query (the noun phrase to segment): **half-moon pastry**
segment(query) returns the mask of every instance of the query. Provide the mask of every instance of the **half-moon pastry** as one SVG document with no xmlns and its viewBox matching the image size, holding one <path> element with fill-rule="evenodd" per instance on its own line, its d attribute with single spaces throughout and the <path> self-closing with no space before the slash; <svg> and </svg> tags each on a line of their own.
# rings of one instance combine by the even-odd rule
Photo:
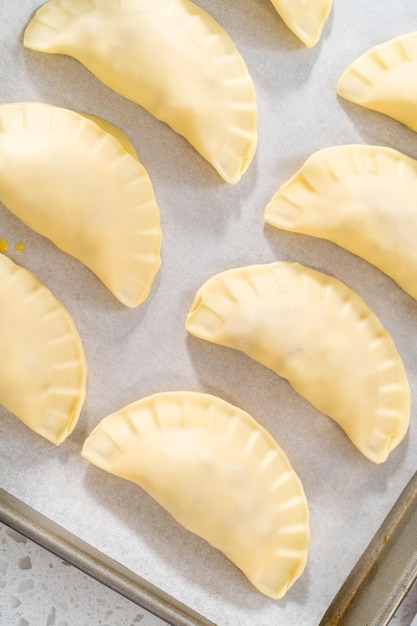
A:
<svg viewBox="0 0 417 626">
<path fill-rule="evenodd" d="M 123 96 L 137 103 L 186 138 L 191 144 L 220 174 L 229 184 L 238 182 L 253 158 L 257 141 L 257 124 L 256 101 L 254 86 L 244 61 L 224 29 L 205 11 L 189 0 L 51 0 L 38 10 L 27 27 L 24 38 L 24 46 L 38 51 L 64 54 L 74 57 L 106 85 Z"/>
<path fill-rule="evenodd" d="M 295 263 L 278 262 L 270 264 L 237 268 L 215 275 L 198 290 L 186 321 L 186 328 L 191 334 L 214 343 L 239 350 L 288 380 L 294 389 L 320 411 L 337 422 L 355 445 L 367 458 L 376 463 L 383 462 L 404 437 L 408 429 L 410 416 L 410 394 L 407 376 L 403 364 L 392 339 L 373 312 L 357 294 L 345 284 L 333 277 Z"/>
<path fill-rule="evenodd" d="M 53 443 L 60 444 L 74 429 L 85 399 L 87 368 L 83 346 L 73 320 L 69 313 L 44 284 L 31 272 L 15 263 L 3 254 L 0 254 L 0 403 L 30 428 Z"/>
<path fill-rule="evenodd" d="M 319 40 L 324 26 L 330 13 L 332 6 L 332 0 L 270 0 L 285 23 L 304 44 L 308 47 L 314 46 Z"/>
<path fill-rule="evenodd" d="M 111 292 L 126 306 L 135 307 L 147 297 L 160 262 L 161 233 L 158 207 L 149 177 L 141 164 L 121 145 L 113 126 L 109 132 L 86 116 L 66 109 L 39 103 L 0 104 L 0 199 L 6 207 L 32 229 L 53 241 L 59 248 L 75 257 L 95 273 Z"/>
<path fill-rule="evenodd" d="M 365 145 L 343 145 L 323 149 L 310 156 L 298 172 L 280 187 L 266 207 L 264 218 L 267 223 L 281 229 L 311 235 L 330 240 L 371 263 L 387 274 L 412 296 L 417 299 L 417 247 L 415 243 L 417 232 L 417 161 L 395 150 L 385 147 Z"/>
<path fill-rule="evenodd" d="M 352 102 L 387 115 L 401 122 L 417 132 L 417 31 L 395 38 L 370 49 L 348 66 L 339 80 L 337 87 L 337 93 L 344 98 Z"/>
<path fill-rule="evenodd" d="M 100 468 L 136 483 L 172 514 L 178 522 L 223 552 L 247 577 L 258 590 L 273 598 L 281 598 L 302 573 L 306 564 L 309 542 L 309 512 L 303 488 L 286 455 L 266 430 L 244 411 L 212 395 L 194 392 L 166 392 L 144 398 L 103 419 L 87 439 L 82 450 L 83 457 Z"/>
</svg>

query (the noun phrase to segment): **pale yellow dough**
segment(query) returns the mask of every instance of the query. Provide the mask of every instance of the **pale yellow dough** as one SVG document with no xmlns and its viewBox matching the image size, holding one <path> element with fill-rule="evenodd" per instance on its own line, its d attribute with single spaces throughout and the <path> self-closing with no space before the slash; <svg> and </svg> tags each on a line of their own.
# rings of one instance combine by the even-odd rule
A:
<svg viewBox="0 0 417 626">
<path fill-rule="evenodd" d="M 74 323 L 69 313 L 44 285 L 29 271 L 18 265 L 0 253 L 0 403 L 34 431 L 55 444 L 60 444 L 73 430 L 77 422 L 86 394 L 87 367 L 82 343 Z"/>
<path fill-rule="evenodd" d="M 100 468 L 136 483 L 172 514 L 178 522 L 223 552 L 247 577 L 258 590 L 273 598 L 281 598 L 302 573 L 306 564 L 309 542 L 309 512 L 303 488 L 286 455 L 266 430 L 244 411 L 212 395 L 188 391 L 162 393 L 144 398 L 103 419 L 86 441 L 82 450 L 83 457 Z"/>
<path fill-rule="evenodd" d="M 417 228 L 417 161 L 395 150 L 379 146 L 359 145 L 348 145 L 327 148 L 313 154 L 293 177 L 283 184 L 268 204 L 265 211 L 265 222 L 278 228 L 328 239 L 370 262 L 388 275 L 413 297 L 417 299 L 417 248 L 416 244 Z"/>
<path fill-rule="evenodd" d="M 58 107 L 39 103 L 0 104 L 0 199 L 8 209 L 34 230 L 47 237 L 63 250 L 79 260 L 92 270 L 120 301 L 130 307 L 138 306 L 148 295 L 155 275 L 160 265 L 161 232 L 158 208 L 151 183 L 145 170 L 134 155 L 134 148 L 119 130 L 105 122 Z"/>
<path fill-rule="evenodd" d="M 332 0 L 270 0 L 283 20 L 286 24 L 303 43 L 308 47 L 314 46 L 319 40 L 324 26 L 330 13 L 332 6 Z"/>
<path fill-rule="evenodd" d="M 100 128 L 114 137 L 131 156 L 137 160 L 139 160 L 139 158 L 135 148 L 130 140 L 125 133 L 115 126 L 106 120 L 91 114 L 80 112 L 83 117 L 92 121 L 97 124 Z"/>
<path fill-rule="evenodd" d="M 362 106 L 387 115 L 401 122 L 417 132 L 417 31 L 396 38 L 376 46 L 368 51 L 348 66 L 338 82 L 337 93 L 344 98 Z"/>
<path fill-rule="evenodd" d="M 191 334 L 214 343 L 239 350 L 288 380 L 295 390 L 319 410 L 336 421 L 355 445 L 367 458 L 376 463 L 384 462 L 392 449 L 400 443 L 408 429 L 410 414 L 410 395 L 408 381 L 403 364 L 392 339 L 371 310 L 355 292 L 335 278 L 295 263 L 279 262 L 271 264 L 245 267 L 227 271 L 210 278 L 197 292 L 186 322 L 186 328 Z"/>
<path fill-rule="evenodd" d="M 257 140 L 257 119 L 255 90 L 246 66 L 232 41 L 220 25 L 203 10 L 189 0 L 52 0 L 39 9 L 27 27 L 24 38 L 24 46 L 42 52 L 68 54 L 78 60 L 106 85 L 127 98 L 141 105 L 157 118 L 169 124 L 175 131 L 184 136 L 228 183 L 237 183 L 249 165 L 255 152 Z"/>
</svg>

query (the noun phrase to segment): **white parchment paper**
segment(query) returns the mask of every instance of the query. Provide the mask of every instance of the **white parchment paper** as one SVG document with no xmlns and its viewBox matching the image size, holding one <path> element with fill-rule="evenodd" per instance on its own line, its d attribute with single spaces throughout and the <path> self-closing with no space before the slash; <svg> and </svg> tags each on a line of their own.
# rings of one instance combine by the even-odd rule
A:
<svg viewBox="0 0 417 626">
<path fill-rule="evenodd" d="M 153 182 L 161 213 L 164 240 L 162 266 L 148 300 L 137 310 L 124 309 L 85 267 L 24 226 L 0 204 L 0 237 L 8 239 L 10 257 L 35 272 L 71 312 L 82 336 L 89 365 L 88 396 L 78 425 L 72 436 L 58 449 L 30 431 L 12 415 L 0 408 L 0 483 L 3 488 L 221 626 L 317 625 L 327 606 L 416 468 L 417 303 L 376 268 L 330 243 L 263 226 L 263 209 L 274 192 L 315 150 L 336 144 L 366 143 L 390 146 L 417 158 L 417 135 L 393 120 L 336 98 L 335 85 L 346 65 L 374 45 L 417 28 L 416 0 L 336 0 L 320 44 L 307 50 L 284 25 L 269 0 L 202 0 L 198 2 L 226 28 L 247 62 L 257 90 L 259 113 L 259 147 L 253 164 L 238 186 L 228 186 L 183 139 L 136 105 L 110 91 L 73 59 L 23 49 L 22 33 L 39 0 L 0 1 L 0 102 L 36 100 L 102 116 L 123 129 L 130 136 Z M 311 509 L 311 548 L 307 570 L 282 601 L 272 601 L 259 594 L 224 556 L 174 522 L 172 518 L 137 487 L 90 466 L 79 456 L 83 441 L 102 417 L 130 402 L 154 392 L 180 389 L 198 390 L 213 393 L 251 413 L 279 441 L 302 480 Z M 312 408 L 283 380 L 243 355 L 187 336 L 183 322 L 196 290 L 210 276 L 228 268 L 277 260 L 296 260 L 344 280 L 372 307 L 394 339 L 409 374 L 412 396 L 412 420 L 409 434 L 384 465 L 376 466 L 361 456 L 336 424 Z M 15 242 L 25 242 L 24 251 L 14 251 Z"/>
</svg>

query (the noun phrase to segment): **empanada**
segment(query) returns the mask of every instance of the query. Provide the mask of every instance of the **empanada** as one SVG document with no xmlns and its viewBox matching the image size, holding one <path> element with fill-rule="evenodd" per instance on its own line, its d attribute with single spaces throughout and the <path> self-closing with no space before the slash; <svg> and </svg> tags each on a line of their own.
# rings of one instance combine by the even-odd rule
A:
<svg viewBox="0 0 417 626">
<path fill-rule="evenodd" d="M 190 0 L 51 0 L 39 9 L 27 27 L 24 38 L 24 46 L 42 52 L 66 54 L 77 59 L 106 85 L 125 97 L 141 105 L 157 118 L 169 124 L 175 131 L 184 136 L 227 182 L 236 184 L 249 166 L 254 154 L 257 141 L 256 100 L 254 87 L 246 66 L 231 39 L 215 20 Z"/>
<path fill-rule="evenodd" d="M 273 598 L 281 598 L 302 573 L 306 564 L 309 541 L 309 512 L 303 488 L 287 457 L 268 432 L 244 411 L 212 395 L 194 392 L 166 392 L 144 398 L 103 419 L 86 441 L 82 450 L 83 457 L 103 469 L 136 483 L 172 514 L 177 521 L 223 552 L 247 577 L 258 590 Z"/>
<path fill-rule="evenodd" d="M 70 314 L 45 286 L 29 271 L 17 265 L 4 255 L 0 253 L 0 403 L 33 430 L 55 444 L 60 444 L 73 430 L 77 422 L 86 394 L 87 365 L 81 340 Z"/>
<path fill-rule="evenodd" d="M 325 24 L 332 8 L 332 0 L 270 0 L 285 23 L 304 44 L 308 47 L 312 47 L 318 42 Z"/>
<path fill-rule="evenodd" d="M 400 36 L 377 46 L 368 51 L 349 65 L 340 78 L 337 88 L 337 93 L 344 98 L 362 106 L 385 114 L 401 122 L 417 132 L 417 31 L 409 34 Z"/>
<path fill-rule="evenodd" d="M 312 235 L 330 240 L 373 264 L 392 278 L 413 297 L 417 299 L 417 248 L 415 239 L 417 235 L 417 162 L 399 152 L 385 147 L 362 145 L 347 145 L 323 149 L 310 156 L 301 169 L 278 190 L 266 207 L 265 220 L 268 224 L 285 230 Z"/>
<path fill-rule="evenodd" d="M 139 158 L 135 148 L 130 140 L 127 136 L 123 131 L 106 120 L 103 119 L 94 115 L 83 112 L 79 112 L 82 116 L 94 122 L 106 132 L 112 135 L 133 158 L 139 161 Z"/>
<path fill-rule="evenodd" d="M 115 139 L 116 130 L 104 122 L 99 125 L 84 115 L 54 106 L 38 103 L 0 104 L 0 199 L 9 210 L 34 230 L 53 241 L 58 247 L 75 257 L 92 270 L 120 301 L 131 308 L 140 304 L 147 296 L 160 263 L 161 232 L 158 207 L 155 199 L 152 185 L 144 168 L 120 143 L 120 135 Z"/>
<path fill-rule="evenodd" d="M 404 437 L 408 429 L 410 413 L 410 393 L 406 373 L 393 341 L 372 311 L 354 291 L 335 278 L 295 263 L 278 262 L 270 264 L 233 269 L 219 274 L 208 280 L 198 291 L 187 318 L 186 327 L 191 334 L 209 341 L 241 351 L 288 380 L 295 390 L 319 410 L 336 421 L 356 446 L 367 458 L 376 463 L 385 461 L 389 453 Z"/>
</svg>

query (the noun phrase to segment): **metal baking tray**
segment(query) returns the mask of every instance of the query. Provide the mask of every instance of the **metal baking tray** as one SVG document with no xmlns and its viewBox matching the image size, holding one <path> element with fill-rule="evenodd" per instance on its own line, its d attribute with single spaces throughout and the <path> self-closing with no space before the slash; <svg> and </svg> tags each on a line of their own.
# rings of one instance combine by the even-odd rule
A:
<svg viewBox="0 0 417 626">
<path fill-rule="evenodd" d="M 388 624 L 417 578 L 417 472 L 409 482 L 355 566 L 321 620 L 319 626 L 356 626 L 364 624 L 368 626 L 384 626 Z M 48 550 L 173 626 L 215 626 L 213 622 L 196 613 L 107 556 L 62 528 L 9 494 L 0 488 L 0 521 Z"/>
<path fill-rule="evenodd" d="M 283 260 L 296 261 L 333 275 L 347 283 L 371 306 L 393 338 L 408 371 L 413 398 L 417 389 L 417 369 L 414 344 L 417 303 L 376 268 L 328 242 L 264 227 L 262 215 L 269 198 L 314 151 L 336 144 L 363 143 L 386 145 L 417 159 L 417 134 L 389 119 L 338 99 L 334 88 L 345 66 L 372 46 L 417 27 L 416 0 L 336 0 L 319 45 L 310 50 L 301 45 L 280 20 L 270 0 L 196 0 L 229 32 L 247 63 L 257 91 L 259 115 L 259 143 L 256 158 L 238 186 L 227 186 L 186 142 L 139 107 L 110 91 L 73 59 L 25 50 L 22 43 L 24 27 L 43 0 L 21 0 L 1 4 L 0 102 L 39 101 L 97 115 L 120 127 L 130 137 L 153 183 L 160 208 L 163 236 L 162 264 L 148 300 L 135 311 L 122 308 L 90 272 L 23 225 L 0 203 L 0 237 L 9 240 L 9 256 L 35 273 L 71 312 L 85 346 L 89 368 L 88 395 L 79 423 L 67 441 L 58 449 L 43 441 L 0 407 L 0 516 L 3 521 L 172 624 L 264 625 L 274 623 L 290 626 L 322 622 L 359 625 L 346 617 L 355 606 L 364 611 L 360 598 L 378 598 L 368 603 L 390 615 L 415 576 L 412 536 L 401 529 L 415 527 L 415 478 L 390 517 L 385 530 L 377 531 L 416 468 L 417 437 L 414 402 L 411 428 L 403 443 L 381 467 L 364 460 L 334 423 L 303 401 L 286 382 L 241 354 L 186 336 L 184 319 L 197 289 L 213 274 L 232 267 Z M 307 569 L 281 603 L 262 597 L 225 557 L 174 523 L 168 514 L 138 488 L 87 465 L 79 455 L 84 440 L 102 417 L 139 398 L 156 392 L 183 389 L 210 392 L 244 409 L 267 428 L 284 449 L 304 485 L 311 510 L 311 545 Z M 327 607 L 374 535 L 372 546 L 325 618 Z M 17 242 L 26 243 L 25 250 L 14 250 Z M 377 583 L 379 571 L 388 586 Z"/>
<path fill-rule="evenodd" d="M 371 626 L 384 626 L 388 624 L 413 584 L 417 579 L 417 472 L 411 479 L 367 547 L 331 604 L 320 622 L 320 626 L 357 626 L 362 623 Z"/>
<path fill-rule="evenodd" d="M 212 622 L 197 614 L 187 607 L 131 571 L 78 538 L 8 493 L 0 488 L 0 521 L 21 534 L 128 599 L 173 626 L 215 626 Z"/>
</svg>

